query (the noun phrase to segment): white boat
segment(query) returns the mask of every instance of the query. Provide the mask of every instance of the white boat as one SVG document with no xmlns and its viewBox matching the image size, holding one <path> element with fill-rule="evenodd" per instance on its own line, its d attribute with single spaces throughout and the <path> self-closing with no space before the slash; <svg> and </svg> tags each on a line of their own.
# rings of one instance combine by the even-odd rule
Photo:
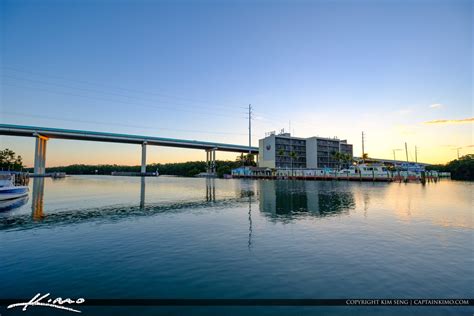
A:
<svg viewBox="0 0 474 316">
<path fill-rule="evenodd" d="M 15 180 L 15 174 L 0 174 L 0 201 L 3 201 L 15 199 L 27 196 L 29 191 L 28 186 L 14 186 Z"/>
<path fill-rule="evenodd" d="M 26 196 L 22 197 L 8 200 L 1 200 L 0 203 L 0 211 L 5 211 L 13 209 L 21 206 L 27 203 L 28 201 L 28 196 Z"/>
<path fill-rule="evenodd" d="M 343 179 L 356 180 L 363 180 L 386 181 L 391 181 L 392 177 L 387 167 L 382 164 L 361 164 L 357 165 L 353 165 L 348 168 L 337 171 L 337 178 Z"/>
</svg>

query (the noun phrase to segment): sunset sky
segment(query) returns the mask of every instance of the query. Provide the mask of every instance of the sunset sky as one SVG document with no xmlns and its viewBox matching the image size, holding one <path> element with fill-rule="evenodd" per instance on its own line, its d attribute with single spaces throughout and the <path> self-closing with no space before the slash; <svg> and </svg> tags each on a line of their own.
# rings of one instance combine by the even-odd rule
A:
<svg viewBox="0 0 474 316">
<path fill-rule="evenodd" d="M 246 108 L 250 102 L 254 106 L 253 134 L 252 141 L 255 146 L 267 131 L 290 129 L 295 136 L 337 136 L 354 144 L 354 155 L 361 155 L 361 131 L 366 133 L 366 151 L 371 157 L 392 158 L 394 149 L 403 149 L 408 142 L 410 159 L 414 159 L 414 146 L 418 146 L 418 161 L 432 163 L 443 163 L 456 158 L 458 147 L 461 155 L 473 153 L 473 1 L 132 1 L 5 1 L 1 2 L 0 123 L 126 133 L 242 144 L 248 144 Z M 47 166 L 93 163 L 140 164 L 140 146 L 62 140 L 48 141 Z M 206 159 L 204 151 L 154 147 L 149 149 L 148 162 L 168 162 Z M 33 165 L 34 139 L 0 136 L 0 148 L 9 148 L 22 155 L 27 166 Z M 234 159 L 237 154 L 217 153 L 217 159 Z M 405 158 L 405 152 L 397 150 L 397 159 Z"/>
</svg>

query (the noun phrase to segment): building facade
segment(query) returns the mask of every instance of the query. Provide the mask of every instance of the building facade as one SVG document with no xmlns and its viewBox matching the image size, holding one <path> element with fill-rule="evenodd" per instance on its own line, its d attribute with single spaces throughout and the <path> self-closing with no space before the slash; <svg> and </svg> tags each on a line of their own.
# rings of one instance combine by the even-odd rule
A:
<svg viewBox="0 0 474 316">
<path fill-rule="evenodd" d="M 315 137 L 305 138 L 293 137 L 288 133 L 275 134 L 271 133 L 259 141 L 259 167 L 274 168 L 291 168 L 295 169 L 306 168 L 336 168 L 344 164 L 335 157 L 335 153 L 343 153 L 353 157 L 353 149 L 351 144 L 348 144 L 346 140 L 340 140 L 336 138 L 329 138 Z"/>
<path fill-rule="evenodd" d="M 293 137 L 288 133 L 283 133 L 278 135 L 272 133 L 263 139 L 259 140 L 259 167 L 276 168 L 306 168 L 306 139 L 303 138 Z"/>
</svg>

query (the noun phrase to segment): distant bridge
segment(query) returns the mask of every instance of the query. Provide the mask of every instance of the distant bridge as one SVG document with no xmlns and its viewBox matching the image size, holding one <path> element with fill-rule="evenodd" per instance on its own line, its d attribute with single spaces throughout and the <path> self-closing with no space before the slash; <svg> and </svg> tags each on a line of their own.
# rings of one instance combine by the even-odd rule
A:
<svg viewBox="0 0 474 316">
<path fill-rule="evenodd" d="M 104 142 L 125 143 L 142 145 L 142 150 L 141 173 L 146 173 L 146 146 L 149 145 L 197 149 L 206 150 L 206 162 L 209 173 L 215 173 L 215 169 L 216 151 L 220 151 L 258 154 L 258 148 L 240 145 L 191 140 L 157 137 L 127 134 L 64 129 L 44 127 L 4 124 L 0 124 L 0 135 L 31 137 L 35 137 L 36 141 L 34 167 L 35 174 L 45 174 L 46 144 L 49 138 Z"/>
</svg>

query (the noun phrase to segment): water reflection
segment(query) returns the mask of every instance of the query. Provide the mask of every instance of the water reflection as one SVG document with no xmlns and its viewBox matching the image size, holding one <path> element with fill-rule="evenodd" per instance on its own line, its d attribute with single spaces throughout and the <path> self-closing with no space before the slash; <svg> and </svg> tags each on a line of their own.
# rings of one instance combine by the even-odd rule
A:
<svg viewBox="0 0 474 316">
<path fill-rule="evenodd" d="M 240 198 L 245 199 L 247 200 L 248 204 L 248 216 L 249 230 L 248 237 L 248 246 L 249 250 L 251 249 L 252 245 L 252 234 L 253 230 L 252 223 L 252 205 L 253 199 L 251 198 L 255 197 L 256 193 L 256 188 L 251 184 L 254 184 L 254 182 L 247 182 L 249 181 L 245 182 L 245 187 L 240 190 Z"/>
<path fill-rule="evenodd" d="M 260 211 L 274 219 L 289 220 L 302 216 L 315 216 L 317 217 L 330 216 L 341 214 L 348 214 L 350 210 L 355 208 L 355 199 L 353 193 L 349 190 L 342 190 L 340 186 L 331 187 L 332 183 L 321 182 L 299 181 L 262 181 L 260 184 Z"/>
<path fill-rule="evenodd" d="M 206 201 L 215 202 L 216 200 L 216 195 L 215 178 L 206 178 Z"/>
<path fill-rule="evenodd" d="M 35 177 L 33 180 L 32 206 L 32 218 L 35 220 L 42 220 L 44 216 L 44 209 L 43 211 L 44 203 L 44 180 L 46 180 L 42 177 Z"/>
<path fill-rule="evenodd" d="M 140 209 L 144 209 L 145 207 L 145 189 L 146 184 L 145 177 L 141 177 L 140 186 Z"/>
<path fill-rule="evenodd" d="M 251 209 L 252 203 L 251 197 L 249 194 L 248 199 L 248 213 L 249 229 L 248 244 L 248 248 L 250 249 L 252 245 L 252 232 L 253 228 L 252 227 L 252 212 L 251 214 L 252 209 L 252 207 Z"/>
<path fill-rule="evenodd" d="M 81 209 L 54 211 L 49 214 L 44 208 L 44 196 L 45 178 L 35 178 L 33 182 L 31 216 L 22 215 L 0 218 L 0 230 L 16 228 L 21 229 L 31 228 L 40 222 L 45 225 L 70 224 L 93 220 L 104 221 L 113 221 L 135 216 L 150 216 L 161 213 L 183 212 L 214 207 L 227 208 L 246 205 L 248 209 L 248 248 L 252 248 L 252 235 L 253 231 L 252 214 L 252 204 L 257 201 L 260 212 L 273 220 L 288 221 L 307 216 L 319 217 L 346 214 L 355 207 L 355 200 L 350 188 L 325 182 L 287 181 L 249 181 L 219 182 L 219 194 L 216 194 L 216 179 L 209 178 L 202 182 L 197 182 L 196 188 L 203 193 L 181 200 L 172 198 L 153 203 L 146 203 L 146 182 L 151 180 L 142 177 L 139 182 L 140 188 L 139 203 L 134 203 L 122 205 L 114 205 Z M 160 185 L 158 192 L 156 190 L 156 182 L 150 182 L 151 187 L 150 198 L 156 199 L 160 195 L 166 195 L 170 188 L 166 181 L 164 186 Z M 229 187 L 230 182 L 237 186 L 235 191 L 222 191 L 223 187 Z M 178 193 L 185 188 L 175 187 Z M 136 187 L 137 182 L 129 184 Z M 87 192 L 86 187 L 83 192 Z"/>
</svg>

